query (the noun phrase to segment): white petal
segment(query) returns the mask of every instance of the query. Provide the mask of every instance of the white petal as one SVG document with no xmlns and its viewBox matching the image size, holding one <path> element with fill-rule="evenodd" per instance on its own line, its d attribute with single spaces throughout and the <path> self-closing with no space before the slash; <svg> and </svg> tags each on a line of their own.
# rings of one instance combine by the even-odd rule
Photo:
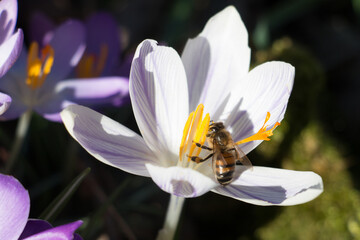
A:
<svg viewBox="0 0 360 240">
<path fill-rule="evenodd" d="M 9 107 L 12 101 L 11 97 L 8 95 L 0 92 L 0 115 L 2 115 Z"/>
<path fill-rule="evenodd" d="M 228 130 L 232 133 L 233 138 L 236 142 L 250 136 L 257 132 L 263 125 L 267 112 L 271 113 L 270 119 L 267 123 L 269 129 L 277 122 L 281 122 L 284 116 L 288 101 L 293 85 L 295 69 L 289 64 L 282 62 L 270 62 L 260 65 L 255 68 L 233 88 L 228 102 L 222 114 L 218 117 L 214 116 L 214 120 L 218 118 L 223 121 Z M 262 141 L 253 141 L 239 146 L 246 154 L 255 148 Z"/>
<path fill-rule="evenodd" d="M 146 145 L 142 138 L 134 132 L 109 118 L 88 108 L 78 105 L 70 105 L 61 112 L 62 119 L 68 131 L 89 153 L 100 161 L 109 165 L 134 174 L 144 176 L 149 176 L 148 172 L 145 166 L 146 163 L 156 163 L 156 159 L 154 155 Z"/>
<path fill-rule="evenodd" d="M 175 195 L 180 197 L 184 197 L 188 198 L 201 196 L 215 187 L 219 185 L 211 178 L 201 173 L 190 168 L 176 167 L 178 166 L 168 167 L 162 167 L 151 164 L 145 164 L 154 182 L 164 191 Z"/>
<path fill-rule="evenodd" d="M 229 185 L 225 187 L 218 187 L 212 191 L 227 196 L 246 202 L 257 205 L 279 205 L 284 206 L 301 204 L 312 200 L 322 193 L 323 189 L 323 185 L 321 177 L 314 172 L 296 171 L 289 170 L 254 166 L 252 170 L 248 170 L 244 171 L 244 167 L 240 167 L 240 176 Z"/>
<path fill-rule="evenodd" d="M 145 40 L 137 48 L 132 64 L 130 75 L 130 96 L 136 120 L 143 137 L 150 148 L 164 156 L 170 153 L 178 153 L 184 125 L 188 116 L 188 96 L 186 78 L 185 72 L 180 58 L 174 49 L 162 46 L 157 46 L 156 42 L 152 40 Z"/>
<path fill-rule="evenodd" d="M 250 49 L 248 46 L 248 36 L 247 31 L 237 11 L 233 6 L 229 6 L 211 18 L 207 23 L 203 31 L 194 39 L 189 39 L 183 51 L 182 58 L 185 68 L 188 80 L 190 103 L 190 111 L 194 110 L 199 103 L 203 103 L 205 107 L 205 112 L 214 113 L 221 105 L 227 95 L 235 83 L 248 72 L 250 60 Z"/>
<path fill-rule="evenodd" d="M 20 55 L 23 43 L 23 33 L 21 29 L 18 29 L 15 33 L 1 44 L 0 47 L 1 56 L 0 61 L 0 77 L 1 77 L 6 74 L 6 73 L 16 61 Z"/>
</svg>

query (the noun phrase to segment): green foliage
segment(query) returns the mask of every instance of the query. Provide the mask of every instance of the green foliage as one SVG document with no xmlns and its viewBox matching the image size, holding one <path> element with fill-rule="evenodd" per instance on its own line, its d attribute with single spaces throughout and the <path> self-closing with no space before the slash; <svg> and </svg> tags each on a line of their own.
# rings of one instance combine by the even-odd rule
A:
<svg viewBox="0 0 360 240">
<path fill-rule="evenodd" d="M 281 214 L 271 222 L 257 231 L 256 234 L 260 239 L 351 239 L 359 237 L 360 217 L 360 194 L 353 186 L 350 176 L 347 171 L 347 160 L 343 155 L 338 143 L 331 140 L 321 128 L 319 123 L 315 122 L 304 129 L 299 137 L 292 146 L 288 156 L 283 162 L 283 167 L 288 169 L 303 170 L 313 170 L 322 176 L 324 183 L 324 192 L 321 196 L 309 203 L 297 206 L 284 208 Z"/>
<path fill-rule="evenodd" d="M 283 168 L 288 169 L 307 171 L 313 171 L 322 176 L 324 184 L 324 192 L 316 199 L 311 202 L 302 205 L 283 208 L 276 218 L 255 230 L 255 236 L 259 239 L 284 239 L 360 239 L 360 195 L 353 185 L 351 176 L 347 170 L 349 161 L 345 156 L 346 150 L 339 141 L 333 139 L 331 134 L 318 119 L 318 112 L 321 107 L 322 87 L 324 80 L 324 74 L 321 66 L 311 54 L 303 48 L 295 44 L 288 37 L 275 42 L 270 51 L 257 53 L 256 58 L 259 62 L 275 59 L 288 62 L 296 67 L 296 75 L 294 87 L 285 119 L 275 132 L 271 142 L 262 145 L 257 149 L 257 153 L 265 158 L 270 164 L 275 163 Z"/>
</svg>

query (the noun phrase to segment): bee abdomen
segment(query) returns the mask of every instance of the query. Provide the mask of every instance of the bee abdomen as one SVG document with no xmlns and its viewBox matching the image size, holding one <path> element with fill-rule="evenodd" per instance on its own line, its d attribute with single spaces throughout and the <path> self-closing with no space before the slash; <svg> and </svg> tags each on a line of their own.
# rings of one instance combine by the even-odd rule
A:
<svg viewBox="0 0 360 240">
<path fill-rule="evenodd" d="M 230 183 L 232 181 L 234 173 L 235 167 L 235 163 L 225 163 L 222 161 L 217 161 L 215 167 L 216 167 L 216 171 L 215 173 L 217 180 L 221 185 L 225 185 Z"/>
</svg>

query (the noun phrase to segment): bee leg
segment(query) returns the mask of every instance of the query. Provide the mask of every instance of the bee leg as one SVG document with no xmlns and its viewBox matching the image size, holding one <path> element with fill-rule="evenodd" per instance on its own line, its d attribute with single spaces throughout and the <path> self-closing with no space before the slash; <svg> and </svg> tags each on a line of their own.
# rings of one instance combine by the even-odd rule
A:
<svg viewBox="0 0 360 240">
<path fill-rule="evenodd" d="M 213 156 L 213 153 L 210 153 L 209 155 L 204 158 L 201 158 L 197 156 L 189 156 L 187 154 L 187 157 L 189 157 L 191 161 L 193 161 L 197 163 L 199 163 L 203 162 L 207 160 Z"/>
<path fill-rule="evenodd" d="M 193 143 L 195 143 L 197 147 L 207 150 L 212 151 L 213 149 L 204 145 L 202 145 L 199 143 L 193 141 Z"/>
</svg>

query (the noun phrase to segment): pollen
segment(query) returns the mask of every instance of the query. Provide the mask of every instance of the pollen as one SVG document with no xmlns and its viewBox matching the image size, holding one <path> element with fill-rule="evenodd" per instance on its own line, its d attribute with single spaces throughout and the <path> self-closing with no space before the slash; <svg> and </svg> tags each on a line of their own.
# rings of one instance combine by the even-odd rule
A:
<svg viewBox="0 0 360 240">
<path fill-rule="evenodd" d="M 240 141 L 236 142 L 236 146 L 237 145 L 252 141 L 261 140 L 269 141 L 270 139 L 269 137 L 273 135 L 273 132 L 276 127 L 280 125 L 279 121 L 278 123 L 277 121 L 272 128 L 268 130 L 267 129 L 268 125 L 266 125 L 266 124 L 270 118 L 270 114 L 268 111 L 263 125 L 257 133 L 247 138 Z"/>
<path fill-rule="evenodd" d="M 108 56 L 108 52 L 109 50 L 107 45 L 103 43 L 102 45 L 101 43 L 100 51 L 99 55 L 84 53 L 76 68 L 76 73 L 79 78 L 88 78 L 99 77 L 102 73 L 106 65 L 106 63 Z"/>
<path fill-rule="evenodd" d="M 203 112 L 204 108 L 203 104 L 199 104 L 195 111 L 191 112 L 185 124 L 183 132 L 182 140 L 180 145 L 179 156 L 179 162 L 183 162 L 182 165 L 186 164 L 186 162 L 190 162 L 190 158 L 187 156 L 197 156 L 201 153 L 201 148 L 196 146 L 196 143 L 204 144 L 206 139 L 206 135 L 208 131 L 210 119 L 210 115 L 207 113 L 203 119 Z"/>
<path fill-rule="evenodd" d="M 33 90 L 34 90 L 42 86 L 46 78 L 51 71 L 53 65 L 54 59 L 54 51 L 52 47 L 48 45 L 41 49 L 41 57 L 38 56 L 39 52 L 39 47 L 36 42 L 32 42 L 30 46 L 28 55 L 27 64 L 27 75 L 26 84 Z"/>
</svg>

